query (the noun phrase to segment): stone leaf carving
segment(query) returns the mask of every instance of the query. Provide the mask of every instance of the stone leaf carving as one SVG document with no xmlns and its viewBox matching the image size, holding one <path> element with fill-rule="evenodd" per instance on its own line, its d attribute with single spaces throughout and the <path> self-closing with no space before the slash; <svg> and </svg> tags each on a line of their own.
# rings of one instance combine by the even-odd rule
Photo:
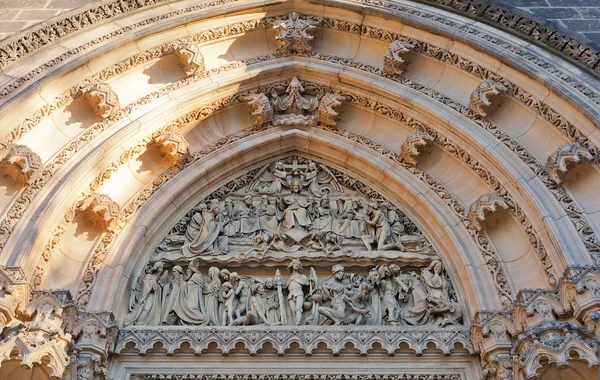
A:
<svg viewBox="0 0 600 380">
<path fill-rule="evenodd" d="M 175 54 L 180 58 L 180 64 L 187 75 L 191 76 L 199 74 L 205 71 L 205 64 L 203 55 L 201 53 L 200 48 L 196 43 L 192 42 L 186 42 L 178 45 L 175 49 Z"/>
<path fill-rule="evenodd" d="M 406 56 L 415 48 L 414 44 L 407 40 L 394 40 L 389 46 L 384 56 L 384 62 L 383 71 L 385 74 L 399 76 L 406 70 L 407 63 Z"/>
<path fill-rule="evenodd" d="M 189 151 L 189 146 L 186 140 L 181 134 L 173 132 L 174 133 L 163 134 L 153 139 L 152 144 L 158 145 L 159 149 L 159 153 L 165 161 L 174 163 L 180 160 L 184 157 L 188 155 Z"/>
<path fill-rule="evenodd" d="M 411 165 L 417 165 L 418 157 L 420 153 L 420 149 L 434 141 L 434 137 L 424 132 L 416 130 L 410 133 L 409 133 L 405 140 L 401 146 L 400 155 L 405 162 Z"/>
<path fill-rule="evenodd" d="M 576 164 L 581 162 L 582 160 L 593 161 L 593 157 L 589 151 L 578 143 L 569 143 L 561 146 L 552 154 L 548 157 L 546 167 L 551 179 L 557 184 L 560 185 L 563 181 L 565 173 Z"/>
<path fill-rule="evenodd" d="M 276 38 L 277 52 L 281 54 L 308 54 L 312 49 L 310 43 L 313 39 L 312 33 L 318 24 L 317 20 L 311 17 L 305 17 L 295 12 L 291 12 L 286 19 L 277 19 L 273 27 L 276 33 Z"/>
<path fill-rule="evenodd" d="M 318 120 L 321 124 L 329 126 L 336 126 L 338 113 L 335 108 L 339 107 L 346 98 L 346 96 L 341 94 L 333 94 L 329 93 L 324 95 L 321 99 L 320 104 L 318 110 Z"/>
<path fill-rule="evenodd" d="M 243 100 L 246 101 L 250 108 L 251 115 L 252 121 L 252 125 L 257 126 L 261 126 L 271 121 L 273 117 L 273 109 L 269 100 L 265 94 L 260 93 L 256 94 L 249 94 L 245 96 Z"/>
<path fill-rule="evenodd" d="M 503 84 L 494 80 L 482 80 L 471 94 L 469 100 L 468 108 L 476 114 L 482 117 L 486 117 L 487 115 L 486 109 L 492 104 L 492 98 L 508 92 L 508 88 Z"/>
<path fill-rule="evenodd" d="M 496 212 L 500 208 L 507 210 L 511 207 L 510 206 L 505 198 L 496 193 L 490 193 L 482 195 L 470 205 L 468 216 L 471 222 L 476 228 L 477 230 L 481 230 L 488 214 Z"/>
<path fill-rule="evenodd" d="M 5 326 L 11 322 L 19 313 L 23 311 L 29 301 L 30 296 L 32 289 L 21 268 L 17 267 L 10 267 L 0 266 L 0 325 Z"/>
<path fill-rule="evenodd" d="M 87 221 L 91 222 L 94 229 L 98 227 L 102 229 L 114 229 L 119 221 L 121 212 L 120 207 L 117 203 L 112 200 L 109 196 L 104 194 L 92 193 L 82 200 L 78 202 L 76 208 L 79 213 L 87 216 Z"/>
<path fill-rule="evenodd" d="M 21 176 L 27 185 L 31 185 L 38 177 L 44 168 L 42 161 L 39 155 L 26 146 L 17 144 L 12 146 L 7 154 L 0 162 L 0 164 L 3 168 L 4 174 L 10 176 L 15 184 L 17 180 Z"/>
<path fill-rule="evenodd" d="M 120 107 L 118 96 L 112 89 L 109 84 L 103 82 L 99 82 L 87 90 L 84 96 L 88 100 L 89 104 L 93 107 L 96 113 L 104 119 L 110 118 Z"/>
</svg>

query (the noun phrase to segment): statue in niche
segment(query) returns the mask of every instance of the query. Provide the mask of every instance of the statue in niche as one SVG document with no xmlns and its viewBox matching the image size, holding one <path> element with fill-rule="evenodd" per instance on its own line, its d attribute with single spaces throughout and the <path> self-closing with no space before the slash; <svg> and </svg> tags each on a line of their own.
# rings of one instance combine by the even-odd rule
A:
<svg viewBox="0 0 600 380">
<path fill-rule="evenodd" d="M 307 98 L 301 94 L 305 91 L 299 80 L 294 76 L 286 90 L 287 95 L 280 97 L 274 89 L 271 94 L 273 107 L 275 111 L 282 111 L 288 114 L 303 115 L 305 111 L 308 112 L 313 112 L 319 107 L 319 101 L 317 97 Z"/>
<path fill-rule="evenodd" d="M 153 265 L 148 264 L 145 269 L 143 277 L 135 280 L 131 291 L 130 304 L 130 313 L 127 318 L 126 325 L 135 322 L 140 325 L 157 325 L 161 323 L 162 305 L 162 286 L 160 282 L 164 272 L 164 263 L 158 262 Z"/>
<path fill-rule="evenodd" d="M 172 268 L 172 278 L 168 285 L 164 289 L 163 295 L 164 295 L 163 303 L 164 309 L 162 313 L 162 324 L 172 325 L 177 323 L 177 317 L 175 309 L 179 307 L 180 294 L 183 282 L 184 282 L 184 275 L 182 267 L 177 265 Z"/>
<path fill-rule="evenodd" d="M 179 320 L 180 324 L 187 325 L 204 325 L 208 324 L 209 320 L 204 314 L 204 301 L 203 297 L 204 277 L 200 272 L 198 266 L 198 261 L 192 261 L 188 268 L 187 280 L 181 285 L 178 302 L 173 310 L 169 310 L 175 314 Z"/>
<path fill-rule="evenodd" d="M 429 315 L 428 311 L 427 294 L 419 277 L 415 272 L 402 276 L 402 284 L 403 282 L 405 292 L 409 294 L 407 298 L 407 302 L 402 306 L 400 313 L 402 322 L 409 325 L 422 325 L 427 324 Z"/>
</svg>

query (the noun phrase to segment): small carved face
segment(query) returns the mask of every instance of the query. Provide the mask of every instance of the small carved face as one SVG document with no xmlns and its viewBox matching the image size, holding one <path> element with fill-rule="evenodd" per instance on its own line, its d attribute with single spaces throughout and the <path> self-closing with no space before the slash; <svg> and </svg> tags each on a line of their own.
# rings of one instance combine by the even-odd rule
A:
<svg viewBox="0 0 600 380">
<path fill-rule="evenodd" d="M 294 270 L 298 270 L 300 267 L 300 263 L 296 261 L 294 261 L 292 265 L 292 267 Z"/>
<path fill-rule="evenodd" d="M 314 162 L 310 161 L 312 162 L 309 162 L 307 167 L 308 169 L 308 171 L 312 171 L 316 170 L 316 166 Z"/>
<path fill-rule="evenodd" d="M 245 196 L 244 199 L 245 204 L 248 205 L 252 205 L 252 198 L 249 196 Z"/>
<path fill-rule="evenodd" d="M 277 162 L 275 166 L 276 170 L 282 170 L 284 169 L 283 166 L 282 162 Z"/>
<path fill-rule="evenodd" d="M 299 193 L 300 191 L 300 187 L 297 183 L 293 183 L 291 187 L 291 191 L 294 193 Z"/>
<path fill-rule="evenodd" d="M 339 270 L 334 274 L 336 279 L 338 280 L 342 280 L 344 276 L 344 270 L 342 269 L 343 270 Z"/>
<path fill-rule="evenodd" d="M 265 279 L 264 286 L 265 288 L 269 289 L 273 289 L 274 287 L 274 282 L 273 278 L 272 278 L 268 277 L 270 278 Z"/>
<path fill-rule="evenodd" d="M 438 262 L 438 263 L 435 264 L 433 269 L 436 274 L 439 274 L 441 272 L 442 268 L 442 264 Z"/>
<path fill-rule="evenodd" d="M 268 204 L 269 202 L 268 197 L 265 195 L 264 194 L 261 198 L 261 202 L 264 204 Z"/>
</svg>

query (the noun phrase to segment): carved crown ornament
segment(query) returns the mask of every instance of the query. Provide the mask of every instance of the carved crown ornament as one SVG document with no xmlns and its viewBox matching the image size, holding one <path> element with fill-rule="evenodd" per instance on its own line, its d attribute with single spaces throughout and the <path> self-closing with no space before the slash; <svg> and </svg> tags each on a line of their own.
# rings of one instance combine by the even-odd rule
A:
<svg viewBox="0 0 600 380">
<path fill-rule="evenodd" d="M 41 157 L 30 148 L 25 145 L 17 145 L 12 145 L 9 151 L 0 162 L 4 175 L 8 175 L 12 179 L 15 184 L 18 180 L 20 176 L 25 184 L 30 185 L 37 179 L 44 168 Z"/>
<path fill-rule="evenodd" d="M 486 219 L 488 215 L 495 212 L 499 209 L 509 210 L 511 208 L 511 204 L 502 196 L 496 193 L 482 194 L 478 199 L 473 202 L 469 208 L 468 216 L 471 222 L 476 228 L 478 230 L 482 230 Z"/>
<path fill-rule="evenodd" d="M 569 143 L 561 146 L 547 158 L 546 168 L 552 180 L 558 185 L 562 184 L 565 174 L 578 163 L 582 162 L 584 160 L 589 161 L 593 161 L 594 158 L 590 152 L 584 147 L 578 143 Z"/>
</svg>

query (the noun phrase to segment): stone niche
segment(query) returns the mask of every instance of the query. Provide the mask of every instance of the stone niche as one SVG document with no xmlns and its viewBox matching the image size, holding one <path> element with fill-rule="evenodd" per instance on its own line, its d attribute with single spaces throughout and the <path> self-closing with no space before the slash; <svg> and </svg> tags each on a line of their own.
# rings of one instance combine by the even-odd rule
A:
<svg viewBox="0 0 600 380">
<path fill-rule="evenodd" d="M 224 185 L 197 203 L 171 230 L 149 256 L 148 262 L 141 266 L 133 280 L 128 314 L 124 326 L 188 325 L 201 326 L 311 326 L 329 325 L 368 326 L 429 326 L 433 328 L 462 325 L 464 308 L 433 246 L 405 214 L 375 191 L 361 182 L 322 163 L 298 156 L 290 156 L 266 163 Z"/>
</svg>

